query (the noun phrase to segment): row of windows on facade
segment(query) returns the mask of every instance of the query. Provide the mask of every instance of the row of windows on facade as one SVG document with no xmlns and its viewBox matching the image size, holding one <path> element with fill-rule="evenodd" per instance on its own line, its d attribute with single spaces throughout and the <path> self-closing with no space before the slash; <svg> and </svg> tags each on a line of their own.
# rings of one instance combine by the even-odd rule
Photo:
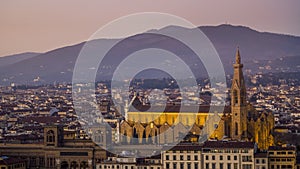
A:
<svg viewBox="0 0 300 169">
<path fill-rule="evenodd" d="M 261 164 L 259 163 L 264 164 L 266 163 L 266 160 L 264 159 L 258 160 L 260 159 L 256 159 L 256 164 Z M 261 162 L 260 163 L 260 161 L 261 161 Z"/>
<path fill-rule="evenodd" d="M 241 149 L 243 150 L 235 149 L 203 149 L 203 152 L 208 153 L 249 153 L 249 150 L 247 149 Z M 191 152 L 198 153 L 202 151 L 196 151 L 198 150 L 192 151 L 185 151 L 181 150 L 181 151 L 170 150 L 165 152 L 170 153 L 193 153 Z"/>
<path fill-rule="evenodd" d="M 174 163 L 166 163 L 166 168 L 168 169 L 172 167 L 173 169 L 177 169 L 179 167 L 181 169 L 185 168 L 190 169 L 192 169 L 192 165 L 194 165 L 193 169 L 198 169 L 199 167 L 199 163 L 188 163 L 185 165 L 186 164 L 182 162 L 180 163 L 172 162 Z M 217 164 L 215 163 L 205 163 L 205 169 L 215 169 L 217 168 Z M 238 169 L 238 163 L 232 163 L 234 164 L 228 163 L 226 164 L 228 169 Z M 252 169 L 252 164 L 243 164 L 242 167 L 242 169 Z M 223 163 L 219 163 L 219 169 L 225 169 L 225 164 Z"/>
<path fill-rule="evenodd" d="M 29 167 L 38 167 L 36 168 L 41 167 L 45 167 L 45 161 L 43 157 L 32 157 L 30 158 L 29 159 Z M 70 167 L 71 169 L 75 169 L 79 167 L 80 166 L 80 168 L 85 169 L 83 168 L 88 168 L 88 166 L 87 162 L 83 161 L 82 161 L 80 165 L 76 162 L 74 160 L 72 163 L 71 161 Z M 50 157 L 46 158 L 47 162 L 46 166 L 51 167 L 56 167 L 56 159 L 53 157 Z M 64 165 L 64 161 L 65 162 L 64 160 L 61 164 L 62 165 Z M 15 169 L 13 168 L 7 168 L 10 169 Z"/>
<path fill-rule="evenodd" d="M 273 159 L 275 158 L 270 158 L 270 162 L 276 162 L 274 161 L 279 162 L 285 162 L 290 161 L 288 162 L 293 161 L 293 158 L 279 158 Z"/>
<path fill-rule="evenodd" d="M 102 169 L 120 169 L 120 166 L 118 165 L 116 165 L 116 168 L 113 164 L 112 166 L 110 165 L 103 165 L 103 168 L 100 164 L 99 168 Z M 126 166 L 123 168 L 128 169 L 134 169 L 134 166 Z M 149 169 L 146 167 L 138 167 L 138 169 Z M 154 169 L 156 168 L 152 167 L 150 167 L 150 169 Z M 159 167 L 158 167 L 155 169 L 159 169 L 161 168 Z"/>
<path fill-rule="evenodd" d="M 170 169 L 172 165 L 172 168 L 174 169 L 181 168 L 179 169 L 185 168 L 185 163 L 181 162 L 177 164 L 178 163 L 174 162 L 172 163 L 166 163 L 166 168 Z M 199 168 L 199 164 L 200 163 L 197 162 L 193 163 L 194 167 L 194 169 L 198 169 Z M 187 163 L 186 167 L 187 169 L 191 169 L 192 163 Z"/>
<path fill-rule="evenodd" d="M 269 168 L 274 169 L 293 169 L 293 166 L 291 165 L 271 165 L 271 167 Z"/>
<path fill-rule="evenodd" d="M 23 163 L 17 163 L 19 164 L 8 165 L 7 169 L 13 169 L 24 168 L 25 166 L 25 164 Z M 1 169 L 6 169 L 6 167 L 1 167 Z"/>
<path fill-rule="evenodd" d="M 234 164 L 228 163 L 227 164 L 227 169 L 238 169 L 238 163 L 232 163 Z M 215 162 L 214 164 L 213 162 L 210 167 L 210 163 L 206 163 L 205 165 L 205 169 L 215 169 L 217 168 Z M 242 169 L 252 169 L 252 164 L 243 164 L 242 167 Z M 224 169 L 224 165 L 223 163 L 219 163 L 219 167 L 218 168 L 220 169 Z"/>
<path fill-rule="evenodd" d="M 289 152 L 284 151 L 272 152 L 273 151 L 269 152 L 269 155 L 275 155 L 273 154 L 282 155 L 286 155 L 288 154 L 291 155 L 295 153 L 292 151 L 287 151 Z"/>
<path fill-rule="evenodd" d="M 242 162 L 252 162 L 252 156 L 242 156 Z M 179 160 L 187 160 L 191 160 L 191 156 L 189 155 L 186 156 L 186 159 L 185 159 L 183 155 L 180 155 L 179 158 Z M 211 160 L 216 160 L 216 156 L 214 155 L 212 155 L 211 158 Z M 165 159 L 167 160 L 170 160 L 170 156 L 168 155 L 167 154 Z M 173 159 L 171 160 L 177 160 L 177 156 L 175 155 L 173 155 Z M 235 154 L 235 156 L 233 156 L 233 160 L 238 160 L 238 158 Z M 218 160 L 223 160 L 223 157 L 224 156 L 220 155 Z M 196 155 L 194 155 L 194 160 L 198 160 L 198 156 Z M 205 157 L 205 160 L 209 160 L 209 156 L 207 154 Z M 229 154 L 227 157 L 227 160 L 231 160 L 231 156 Z"/>
</svg>

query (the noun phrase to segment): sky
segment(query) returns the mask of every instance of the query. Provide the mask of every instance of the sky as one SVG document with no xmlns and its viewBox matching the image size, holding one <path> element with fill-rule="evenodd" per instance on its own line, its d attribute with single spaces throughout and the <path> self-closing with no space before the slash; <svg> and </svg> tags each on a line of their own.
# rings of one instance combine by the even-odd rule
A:
<svg viewBox="0 0 300 169">
<path fill-rule="evenodd" d="M 253 0 L 249 1 L 235 0 L 218 1 L 210 0 L 91 0 L 87 1 L 79 0 L 25 0 L 2 0 L 0 3 L 0 57 L 25 52 L 44 52 L 61 47 L 79 43 L 88 39 L 100 28 L 106 24 L 120 17 L 140 12 L 159 12 L 172 14 L 183 18 L 198 26 L 209 25 L 218 25 L 226 23 L 234 25 L 243 25 L 259 31 L 279 33 L 300 36 L 300 0 Z"/>
</svg>

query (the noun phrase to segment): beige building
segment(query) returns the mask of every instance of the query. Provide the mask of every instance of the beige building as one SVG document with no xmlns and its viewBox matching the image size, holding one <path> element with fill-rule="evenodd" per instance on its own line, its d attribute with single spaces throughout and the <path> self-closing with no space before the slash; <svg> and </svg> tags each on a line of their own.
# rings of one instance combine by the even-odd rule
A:
<svg viewBox="0 0 300 169">
<path fill-rule="evenodd" d="M 254 143 L 250 142 L 244 142 L 224 141 L 226 142 L 220 141 L 207 141 L 203 146 L 202 153 L 203 165 L 202 169 L 254 169 L 254 154 L 256 150 L 256 146 Z"/>
<path fill-rule="evenodd" d="M 108 159 L 96 164 L 96 169 L 163 169 L 161 165 L 161 161 L 160 156 L 156 156 L 148 158 L 143 158 L 125 157 L 109 157 Z"/>
<path fill-rule="evenodd" d="M 164 169 L 183 169 L 181 168 L 188 169 L 201 169 L 201 153 L 202 147 L 198 144 L 186 144 L 182 143 L 175 146 L 170 149 L 163 152 L 161 156 L 162 160 L 162 165 Z M 166 147 L 167 149 L 170 147 Z"/>
<path fill-rule="evenodd" d="M 96 162 L 106 159 L 106 151 L 101 148 L 94 143 L 89 139 L 76 139 L 70 136 L 70 132 L 68 136 L 64 137 L 64 132 L 62 126 L 45 126 L 44 129 L 44 138 L 43 142 L 37 143 L 24 144 L 4 143 L 0 144 L 0 156 L 16 157 L 26 160 L 26 168 L 31 168 L 66 169 L 70 168 L 74 169 L 78 168 L 85 169 L 92 169 Z M 74 139 L 66 139 L 68 138 L 72 138 Z"/>
<path fill-rule="evenodd" d="M 254 169 L 254 154 L 256 150 L 256 144 L 251 142 L 221 141 L 208 141 L 203 144 L 194 144 L 182 143 L 170 149 L 163 152 L 161 156 L 162 156 L 162 165 L 164 169 Z"/>
<path fill-rule="evenodd" d="M 296 148 L 294 147 L 287 147 L 271 146 L 268 151 L 268 158 L 269 168 L 272 169 L 295 169 L 296 163 Z"/>
<path fill-rule="evenodd" d="M 268 169 L 268 153 L 264 152 L 259 152 L 261 153 L 256 153 L 254 157 L 255 159 L 255 169 Z"/>
</svg>

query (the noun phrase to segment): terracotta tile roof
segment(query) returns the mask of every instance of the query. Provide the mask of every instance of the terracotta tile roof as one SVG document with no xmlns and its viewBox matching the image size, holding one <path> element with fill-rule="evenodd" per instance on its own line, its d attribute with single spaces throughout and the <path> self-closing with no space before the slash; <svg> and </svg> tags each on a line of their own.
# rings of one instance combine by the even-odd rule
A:
<svg viewBox="0 0 300 169">
<path fill-rule="evenodd" d="M 206 148 L 254 148 L 254 144 L 256 143 L 250 142 L 246 142 L 230 141 L 208 141 L 204 143 L 203 147 Z"/>
<path fill-rule="evenodd" d="M 286 147 L 276 146 L 271 146 L 270 145 L 269 150 L 296 150 L 296 148 L 291 146 Z"/>
<path fill-rule="evenodd" d="M 263 152 L 259 152 L 261 153 L 257 153 L 253 156 L 255 156 L 255 158 L 267 158 L 267 153 Z"/>
<path fill-rule="evenodd" d="M 223 112 L 221 106 L 213 106 L 203 105 L 197 106 L 199 105 L 191 106 L 185 106 L 181 107 L 180 105 L 167 105 L 166 107 L 162 106 L 158 106 L 142 105 L 137 105 L 133 106 L 130 106 L 129 111 L 130 112 L 134 112 L 138 111 L 145 112 L 161 112 L 163 109 L 165 113 L 166 112 L 180 112 L 178 111 L 185 112 L 193 112 L 197 109 L 199 113 L 208 113 L 210 109 L 214 112 L 214 110 L 220 113 L 231 113 L 231 107 L 229 106 L 225 106 Z"/>
<path fill-rule="evenodd" d="M 189 143 L 181 143 L 173 147 L 171 146 L 166 146 L 163 148 L 164 150 L 179 151 L 201 151 L 203 147 L 199 144 Z"/>
</svg>

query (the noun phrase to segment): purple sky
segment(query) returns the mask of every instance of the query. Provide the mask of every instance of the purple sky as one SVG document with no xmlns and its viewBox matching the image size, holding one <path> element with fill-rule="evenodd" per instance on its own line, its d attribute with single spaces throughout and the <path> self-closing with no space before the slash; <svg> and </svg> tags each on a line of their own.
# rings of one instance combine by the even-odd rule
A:
<svg viewBox="0 0 300 169">
<path fill-rule="evenodd" d="M 88 39 L 92 34 L 105 24 L 124 15 L 140 12 L 160 12 L 173 14 L 186 19 L 196 25 L 217 25 L 225 23 L 248 26 L 256 30 L 295 35 L 300 36 L 300 0 L 257 0 L 245 1 L 237 0 L 215 1 L 209 0 L 205 1 L 199 0 L 189 0 L 185 1 L 181 0 L 92 0 L 88 1 L 78 0 L 25 0 L 17 0 L 13 1 L 9 0 L 2 0 L 0 4 L 0 56 L 2 56 L 30 51 L 33 52 L 43 52 L 60 47 L 81 42 Z"/>
</svg>

